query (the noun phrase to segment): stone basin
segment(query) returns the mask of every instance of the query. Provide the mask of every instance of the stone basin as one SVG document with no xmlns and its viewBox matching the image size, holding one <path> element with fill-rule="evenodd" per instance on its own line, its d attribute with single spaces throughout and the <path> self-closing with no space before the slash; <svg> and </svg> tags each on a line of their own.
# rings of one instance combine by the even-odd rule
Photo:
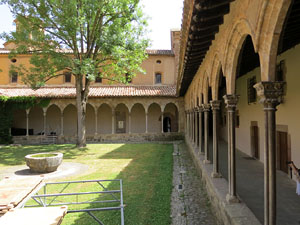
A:
<svg viewBox="0 0 300 225">
<path fill-rule="evenodd" d="M 35 154 L 30 154 L 25 156 L 26 165 L 29 167 L 32 172 L 43 173 L 47 173 L 51 172 L 56 171 L 58 167 L 61 163 L 63 158 L 63 154 L 61 153 L 37 153 Z"/>
</svg>

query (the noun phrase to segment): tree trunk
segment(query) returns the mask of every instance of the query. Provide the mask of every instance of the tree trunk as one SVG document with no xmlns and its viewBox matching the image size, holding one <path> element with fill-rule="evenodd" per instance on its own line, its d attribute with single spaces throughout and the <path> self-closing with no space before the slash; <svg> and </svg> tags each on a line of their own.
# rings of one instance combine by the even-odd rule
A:
<svg viewBox="0 0 300 225">
<path fill-rule="evenodd" d="M 83 84 L 82 77 L 80 76 L 76 76 L 76 94 L 77 114 L 77 140 L 76 144 L 78 148 L 81 148 L 86 147 L 86 128 L 85 123 L 86 115 L 86 111 L 87 97 L 88 93 L 85 93 L 89 91 L 88 89 L 83 90 Z"/>
</svg>

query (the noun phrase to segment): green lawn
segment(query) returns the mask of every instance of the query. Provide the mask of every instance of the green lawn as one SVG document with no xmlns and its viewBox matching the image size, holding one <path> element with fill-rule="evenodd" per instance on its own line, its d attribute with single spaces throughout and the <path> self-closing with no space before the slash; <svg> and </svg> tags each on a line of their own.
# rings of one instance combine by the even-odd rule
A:
<svg viewBox="0 0 300 225">
<path fill-rule="evenodd" d="M 67 180 L 113 179 L 123 179 L 124 203 L 126 204 L 125 211 L 125 224 L 130 225 L 165 225 L 170 224 L 170 203 L 172 187 L 172 171 L 173 163 L 172 156 L 173 146 L 165 144 L 90 144 L 84 149 L 78 150 L 72 145 L 27 146 L 19 147 L 2 147 L 0 150 L 0 168 L 1 170 L 11 166 L 24 164 L 24 156 L 31 153 L 58 151 L 64 153 L 64 161 L 81 163 L 89 165 L 89 170 L 87 174 L 83 176 L 74 176 L 56 181 Z M 63 225 L 78 224 L 82 225 L 91 224 L 97 224 L 85 213 L 76 213 L 74 214 L 68 214 L 63 221 Z M 96 213 L 106 225 L 115 225 L 120 224 L 120 216 L 119 212 L 111 211 Z M 87 191 L 94 190 L 95 187 L 83 185 L 73 185 L 68 188 L 68 192 Z M 118 187 L 111 183 L 106 185 L 110 190 Z M 104 197 L 99 195 L 94 199 L 103 199 Z M 49 192 L 54 192 L 59 191 L 49 188 Z M 91 207 L 89 204 L 83 207 Z"/>
</svg>

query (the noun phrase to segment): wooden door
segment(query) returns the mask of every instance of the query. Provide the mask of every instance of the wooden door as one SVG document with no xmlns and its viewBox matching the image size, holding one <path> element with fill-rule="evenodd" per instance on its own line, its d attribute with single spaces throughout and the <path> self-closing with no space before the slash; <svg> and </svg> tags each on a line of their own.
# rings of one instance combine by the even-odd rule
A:
<svg viewBox="0 0 300 225">
<path fill-rule="evenodd" d="M 288 167 L 286 162 L 291 160 L 289 158 L 290 155 L 288 151 L 288 133 L 286 132 L 277 131 L 277 154 L 278 158 L 277 162 L 279 163 L 278 168 L 279 166 L 279 169 L 286 173 L 288 173 Z"/>
<path fill-rule="evenodd" d="M 252 156 L 255 157 L 257 159 L 259 159 L 259 133 L 258 126 L 254 125 L 252 126 L 251 127 L 251 140 Z"/>
</svg>

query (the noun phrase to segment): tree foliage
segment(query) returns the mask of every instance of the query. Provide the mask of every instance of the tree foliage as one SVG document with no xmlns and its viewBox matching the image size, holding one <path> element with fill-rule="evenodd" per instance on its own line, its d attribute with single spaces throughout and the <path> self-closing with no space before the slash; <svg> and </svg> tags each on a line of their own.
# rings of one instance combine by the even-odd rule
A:
<svg viewBox="0 0 300 225">
<path fill-rule="evenodd" d="M 124 83 L 126 83 L 125 74 L 133 75 L 140 70 L 141 61 L 146 57 L 145 52 L 148 42 L 144 35 L 146 22 L 139 6 L 139 0 L 21 0 L 1 0 L 2 3 L 8 4 L 14 16 L 16 17 L 18 29 L 14 32 L 1 34 L 2 38 L 15 43 L 17 47 L 12 53 L 12 57 L 16 54 L 31 54 L 31 67 L 26 67 L 23 65 L 13 66 L 12 69 L 17 70 L 25 82 L 35 88 L 42 86 L 48 80 L 57 76 L 62 75 L 62 71 L 67 70 L 75 76 L 82 78 L 86 78 L 86 85 L 89 85 L 90 81 L 94 81 L 97 76 L 101 76 L 102 78 Z"/>
<path fill-rule="evenodd" d="M 146 55 L 145 49 L 148 45 L 148 40 L 144 37 L 146 21 L 143 16 L 138 0 L 0 0 L 1 4 L 8 4 L 16 20 L 17 28 L 15 32 L 1 34 L 6 41 L 15 43 L 16 47 L 11 53 L 11 57 L 21 54 L 30 54 L 30 67 L 20 64 L 13 64 L 11 70 L 19 73 L 22 77 L 24 82 L 34 88 L 38 88 L 42 86 L 50 79 L 63 75 L 64 70 L 70 72 L 75 78 L 77 113 L 78 137 L 77 146 L 85 146 L 85 116 L 90 84 L 98 77 L 115 82 L 127 83 L 137 72 L 142 71 L 140 66 Z"/>
</svg>

